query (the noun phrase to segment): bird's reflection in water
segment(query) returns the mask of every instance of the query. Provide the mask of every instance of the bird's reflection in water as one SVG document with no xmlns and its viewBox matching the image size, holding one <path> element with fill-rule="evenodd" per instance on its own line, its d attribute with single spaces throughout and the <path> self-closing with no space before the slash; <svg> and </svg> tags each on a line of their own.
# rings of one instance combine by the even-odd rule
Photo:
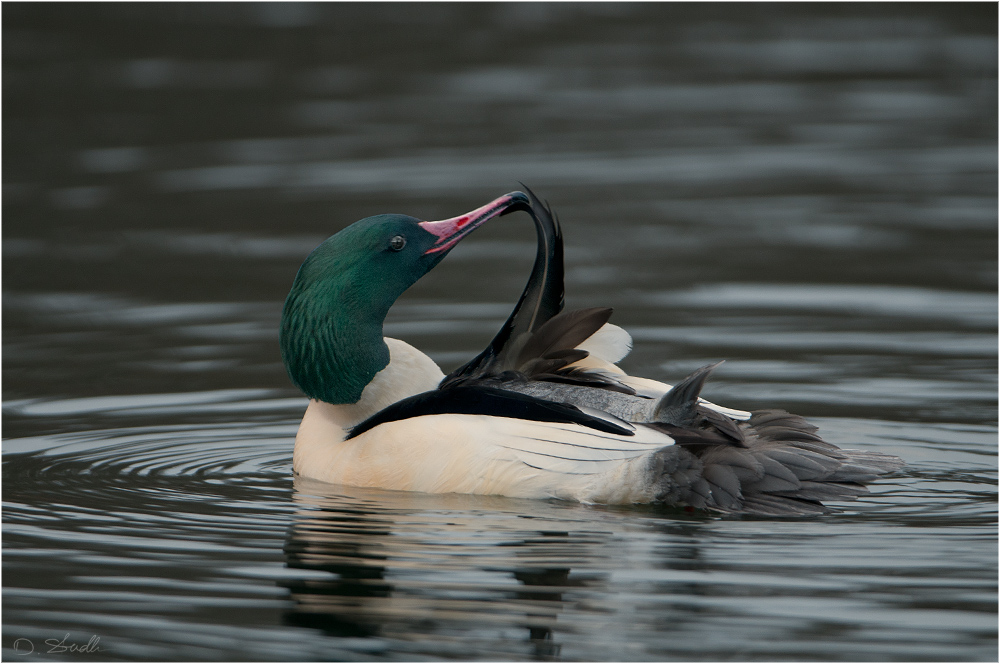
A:
<svg viewBox="0 0 1000 664">
<path fill-rule="evenodd" d="M 513 572 L 513 577 L 525 585 L 526 589 L 517 592 L 516 597 L 528 603 L 536 602 L 540 605 L 527 613 L 529 638 L 534 647 L 534 654 L 540 658 L 555 658 L 561 653 L 561 645 L 555 642 L 551 625 L 556 621 L 559 612 L 554 608 L 547 610 L 543 606 L 559 607 L 563 598 L 563 592 L 557 588 L 573 585 L 569 579 L 570 570 L 557 568 L 534 571 L 523 570 Z"/>
<path fill-rule="evenodd" d="M 416 652 L 435 655 L 548 659 L 559 658 L 562 646 L 555 627 L 569 592 L 591 593 L 603 586 L 609 559 L 615 555 L 612 532 L 598 532 L 577 514 L 560 524 L 560 509 L 548 503 L 527 501 L 531 514 L 519 513 L 526 501 L 474 496 L 434 496 L 336 487 L 297 478 L 295 499 L 300 507 L 285 544 L 287 567 L 329 573 L 328 579 L 319 575 L 283 582 L 296 606 L 285 616 L 288 623 L 322 630 L 331 636 L 391 639 L 417 644 Z"/>
<path fill-rule="evenodd" d="M 391 596 L 392 586 L 385 581 L 384 555 L 378 551 L 379 540 L 390 535 L 389 524 L 367 514 L 362 510 L 354 510 L 347 507 L 330 505 L 327 510 L 304 512 L 292 525 L 284 547 L 288 568 L 330 572 L 330 578 L 310 577 L 284 582 L 296 603 L 296 609 L 285 616 L 290 624 L 321 629 L 331 635 L 343 637 L 368 637 L 378 635 L 378 624 L 368 619 L 365 609 L 378 600 Z"/>
</svg>

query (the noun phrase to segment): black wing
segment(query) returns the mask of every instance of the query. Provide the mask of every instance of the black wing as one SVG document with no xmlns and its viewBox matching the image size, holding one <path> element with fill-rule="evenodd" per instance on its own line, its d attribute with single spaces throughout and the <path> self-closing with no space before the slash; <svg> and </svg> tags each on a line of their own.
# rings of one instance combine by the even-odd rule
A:
<svg viewBox="0 0 1000 664">
<path fill-rule="evenodd" d="M 531 190 L 525 186 L 531 201 L 530 213 L 535 224 L 538 240 L 535 260 L 530 277 L 517 304 L 501 329 L 485 350 L 472 360 L 449 374 L 439 386 L 443 388 L 464 380 L 499 374 L 505 371 L 514 370 L 522 348 L 534 332 L 562 310 L 564 294 L 564 267 L 562 234 L 558 224 L 548 207 L 544 206 Z"/>
<path fill-rule="evenodd" d="M 564 255 L 561 228 L 550 209 L 525 185 L 531 204 L 528 210 L 535 224 L 537 236 L 537 252 L 531 275 L 519 300 L 506 322 L 487 348 L 472 360 L 449 374 L 438 386 L 443 389 L 486 379 L 502 382 L 510 372 L 531 379 L 587 385 L 631 394 L 635 391 L 601 375 L 566 368 L 572 364 L 586 357 L 589 353 L 575 348 L 609 321 L 612 312 L 611 308 L 595 308 L 564 312 Z"/>
<path fill-rule="evenodd" d="M 408 419 L 424 415 L 453 414 L 485 415 L 534 421 L 579 424 L 602 432 L 620 435 L 634 435 L 632 426 L 609 415 L 601 416 L 587 413 L 572 405 L 548 401 L 530 396 L 482 385 L 458 385 L 445 390 L 437 389 L 404 399 L 389 406 L 352 428 L 347 438 L 353 438 L 381 424 Z"/>
</svg>

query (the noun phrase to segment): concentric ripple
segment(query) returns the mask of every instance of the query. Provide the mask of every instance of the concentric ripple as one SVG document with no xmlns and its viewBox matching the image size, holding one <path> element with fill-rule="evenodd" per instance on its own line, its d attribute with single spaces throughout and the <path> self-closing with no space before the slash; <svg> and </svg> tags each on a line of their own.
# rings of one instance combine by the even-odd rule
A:
<svg viewBox="0 0 1000 664">
<path fill-rule="evenodd" d="M 12 402 L 6 406 L 9 419 L 46 419 L 55 429 L 84 417 L 105 427 L 6 440 L 4 459 L 4 536 L 5 570 L 5 658 L 16 638 L 38 643 L 67 633 L 82 643 L 99 636 L 103 655 L 129 659 L 344 659 L 398 658 L 579 659 L 720 658 L 739 649 L 772 659 L 809 653 L 825 658 L 946 657 L 961 638 L 968 656 L 979 659 L 990 646 L 995 616 L 982 542 L 995 542 L 995 481 L 983 468 L 995 460 L 993 427 L 972 425 L 921 425 L 819 417 L 817 424 L 838 445 L 864 440 L 867 448 L 906 456 L 910 466 L 873 487 L 873 494 L 840 515 L 808 522 L 731 520 L 650 507 L 600 508 L 569 503 L 453 495 L 439 496 L 337 487 L 291 477 L 291 449 L 304 400 L 262 391 L 241 390 L 180 395 Z M 957 523 L 978 544 L 970 550 L 948 538 Z M 941 587 L 948 588 L 948 624 L 934 606 Z M 915 537 L 927 545 L 900 550 L 896 542 Z M 958 566 L 958 576 L 939 566 L 943 558 Z M 948 486 L 947 500 L 928 500 Z"/>
<path fill-rule="evenodd" d="M 18 476 L 71 487 L 75 478 L 85 478 L 90 486 L 102 483 L 129 485 L 137 478 L 165 476 L 194 478 L 209 483 L 285 478 L 290 475 L 290 458 L 297 420 L 305 403 L 303 399 L 270 399 L 268 391 L 234 390 L 220 392 L 56 400 L 27 400 L 5 403 L 4 410 L 8 420 L 44 418 L 47 423 L 73 422 L 81 418 L 118 426 L 4 440 L 5 464 L 16 465 Z M 180 423 L 129 425 L 135 422 L 164 421 L 174 419 Z"/>
</svg>

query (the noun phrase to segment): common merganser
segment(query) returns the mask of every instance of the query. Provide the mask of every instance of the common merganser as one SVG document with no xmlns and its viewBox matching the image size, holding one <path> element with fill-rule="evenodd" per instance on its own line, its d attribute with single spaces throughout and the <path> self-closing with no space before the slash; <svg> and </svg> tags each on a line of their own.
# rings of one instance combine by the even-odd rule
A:
<svg viewBox="0 0 1000 664">
<path fill-rule="evenodd" d="M 280 337 L 283 360 L 292 380 L 310 399 L 296 438 L 292 464 L 296 474 L 336 484 L 421 492 L 490 494 L 526 498 L 554 498 L 604 504 L 659 503 L 724 512 L 769 515 L 802 515 L 829 511 L 820 501 L 852 499 L 867 492 L 864 484 L 904 464 L 898 457 L 837 447 L 822 440 L 804 419 L 779 410 L 748 412 L 718 406 L 700 398 L 701 387 L 717 364 L 704 367 L 674 386 L 625 374 L 616 364 L 631 350 L 631 337 L 609 321 L 611 308 L 563 312 L 563 252 L 561 231 L 550 210 L 530 193 L 512 192 L 458 218 L 427 222 L 403 215 L 380 215 L 363 219 L 327 239 L 303 262 L 284 306 Z M 460 240 L 489 219 L 518 210 L 528 211 L 536 225 L 538 246 L 533 272 L 512 314 L 484 352 L 446 377 L 429 357 L 403 341 L 382 336 L 384 317 L 400 294 L 438 263 Z"/>
</svg>

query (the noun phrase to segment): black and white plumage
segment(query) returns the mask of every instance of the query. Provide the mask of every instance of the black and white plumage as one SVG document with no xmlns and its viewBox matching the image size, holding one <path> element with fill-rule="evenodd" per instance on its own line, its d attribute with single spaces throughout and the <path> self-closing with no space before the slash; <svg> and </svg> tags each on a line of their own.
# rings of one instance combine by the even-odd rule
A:
<svg viewBox="0 0 1000 664">
<path fill-rule="evenodd" d="M 529 191 L 530 209 L 539 241 L 532 274 L 514 310 L 487 349 L 445 378 L 427 357 L 402 342 L 386 339 L 392 359 L 355 404 L 335 405 L 312 401 L 297 438 L 295 467 L 299 473 L 334 482 L 418 491 L 487 493 L 521 497 L 553 497 L 600 503 L 656 502 L 733 513 L 768 515 L 810 515 L 828 510 L 822 502 L 852 499 L 868 492 L 863 485 L 903 464 L 898 458 L 877 453 L 841 449 L 820 439 L 815 428 L 800 417 L 777 410 L 746 412 L 718 406 L 700 398 L 701 389 L 715 365 L 704 367 L 674 386 L 626 375 L 615 364 L 632 348 L 629 335 L 608 322 L 612 311 L 604 307 L 564 312 L 562 231 L 551 212 Z"/>
</svg>

